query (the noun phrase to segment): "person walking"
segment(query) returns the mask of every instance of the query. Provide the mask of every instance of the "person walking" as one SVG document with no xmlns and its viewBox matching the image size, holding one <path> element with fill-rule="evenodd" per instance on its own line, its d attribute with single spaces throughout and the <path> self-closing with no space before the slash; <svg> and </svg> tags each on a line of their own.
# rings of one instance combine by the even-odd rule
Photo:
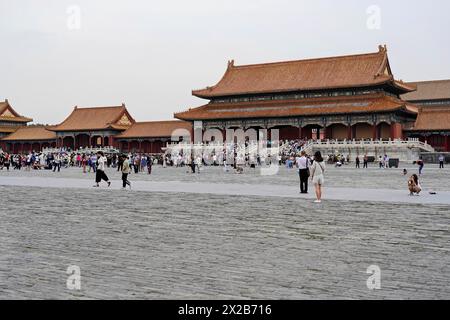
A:
<svg viewBox="0 0 450 320">
<path fill-rule="evenodd" d="M 355 160 L 356 164 L 356 168 L 358 168 L 359 170 L 360 166 L 360 159 L 358 155 Z"/>
<path fill-rule="evenodd" d="M 422 173 L 424 166 L 424 162 L 422 157 L 421 156 L 417 162 L 418 166 L 419 164 L 419 176 L 423 174 Z"/>
<path fill-rule="evenodd" d="M 134 159 L 134 173 L 137 174 L 139 173 L 140 169 L 140 159 L 138 155 L 136 155 Z"/>
<path fill-rule="evenodd" d="M 313 202 L 317 203 L 321 203 L 322 193 L 322 187 L 324 183 L 324 179 L 325 165 L 323 158 L 320 152 L 321 151 L 317 151 L 314 156 L 314 162 L 311 167 L 310 170 L 312 181 L 315 186 L 315 190 L 317 199 Z"/>
<path fill-rule="evenodd" d="M 151 155 L 148 155 L 146 159 L 146 163 L 149 176 L 152 173 L 153 159 Z"/>
<path fill-rule="evenodd" d="M 192 173 L 195 173 L 196 165 L 194 155 L 192 155 L 190 159 L 190 165 Z"/>
<path fill-rule="evenodd" d="M 389 159 L 390 159 L 388 155 L 385 155 L 383 160 L 384 164 L 384 168 L 386 169 L 389 168 Z"/>
<path fill-rule="evenodd" d="M 125 158 L 128 158 L 124 156 L 123 157 L 119 157 L 118 162 L 117 171 L 120 172 L 122 171 L 123 167 L 123 162 Z"/>
<path fill-rule="evenodd" d="M 10 166 L 12 159 L 12 158 L 8 153 L 5 156 L 4 165 L 6 168 L 8 172 L 10 167 Z"/>
<path fill-rule="evenodd" d="M 126 189 L 127 184 L 131 190 L 131 183 L 128 179 L 128 176 L 130 173 L 131 172 L 130 163 L 127 156 L 123 155 L 122 154 L 119 161 L 120 161 L 122 165 L 121 168 L 123 185 L 123 189 Z"/>
<path fill-rule="evenodd" d="M 440 166 L 439 167 L 440 169 L 444 169 L 444 164 L 445 158 L 443 154 L 442 153 L 439 157 L 439 162 Z"/>
<path fill-rule="evenodd" d="M 83 169 L 83 173 L 85 174 L 86 173 L 87 159 L 86 154 L 83 154 L 81 160 L 81 165 Z"/>
<path fill-rule="evenodd" d="M 300 193 L 303 194 L 307 194 L 308 192 L 308 181 L 310 173 L 309 170 L 309 160 L 306 156 L 306 152 L 305 151 L 301 151 L 300 157 L 296 159 L 296 165 L 298 169 L 300 181 Z"/>
<path fill-rule="evenodd" d="M 225 149 L 223 152 L 223 171 L 225 172 L 229 172 L 227 161 L 227 153 Z"/>
<path fill-rule="evenodd" d="M 111 183 L 105 172 L 107 162 L 107 158 L 104 155 L 102 151 L 98 151 L 97 156 L 97 163 L 96 178 L 94 187 L 99 187 L 99 183 L 103 180 L 108 183 L 108 187 L 110 187 Z"/>
</svg>

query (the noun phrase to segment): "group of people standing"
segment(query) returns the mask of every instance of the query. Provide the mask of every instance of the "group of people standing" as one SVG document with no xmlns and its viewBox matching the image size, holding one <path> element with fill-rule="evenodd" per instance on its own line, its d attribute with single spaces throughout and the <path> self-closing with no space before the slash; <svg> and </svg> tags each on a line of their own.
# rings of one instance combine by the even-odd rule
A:
<svg viewBox="0 0 450 320">
<path fill-rule="evenodd" d="M 322 187 L 325 181 L 324 177 L 325 171 L 325 163 L 320 151 L 317 151 L 312 159 L 308 157 L 305 151 L 301 151 L 300 156 L 296 160 L 296 165 L 298 169 L 300 181 L 300 194 L 308 194 L 308 182 L 310 177 L 315 188 L 316 198 L 315 203 L 321 203 L 322 195 Z"/>
</svg>

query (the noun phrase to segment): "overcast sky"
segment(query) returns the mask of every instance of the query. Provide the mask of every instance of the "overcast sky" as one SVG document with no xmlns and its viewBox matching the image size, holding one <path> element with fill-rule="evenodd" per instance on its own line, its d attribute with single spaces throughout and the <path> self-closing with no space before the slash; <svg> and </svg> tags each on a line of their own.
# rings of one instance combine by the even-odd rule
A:
<svg viewBox="0 0 450 320">
<path fill-rule="evenodd" d="M 359 53 L 376 52 L 379 44 L 387 44 L 391 64 L 395 77 L 407 81 L 450 78 L 450 0 L 413 1 L 317 0 L 312 1 L 266 0 L 174 0 L 170 1 L 118 0 L 0 0 L 0 100 L 7 98 L 19 113 L 34 118 L 35 122 L 52 124 L 61 122 L 71 111 L 74 106 L 98 106 L 126 104 L 137 121 L 172 119 L 175 112 L 204 104 L 206 101 L 191 96 L 191 90 L 213 85 L 222 77 L 229 59 L 235 59 L 236 65 Z"/>
</svg>

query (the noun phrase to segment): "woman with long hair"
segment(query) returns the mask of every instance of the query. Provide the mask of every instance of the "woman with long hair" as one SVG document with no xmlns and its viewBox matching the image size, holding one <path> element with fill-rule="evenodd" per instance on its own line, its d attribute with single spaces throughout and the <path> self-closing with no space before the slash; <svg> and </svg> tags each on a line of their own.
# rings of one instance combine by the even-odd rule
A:
<svg viewBox="0 0 450 320">
<path fill-rule="evenodd" d="M 325 163 L 320 151 L 317 151 L 314 156 L 314 162 L 311 167 L 310 170 L 312 181 L 315 187 L 316 197 L 315 203 L 321 203 L 322 193 L 322 186 L 324 182 Z"/>
<path fill-rule="evenodd" d="M 418 176 L 415 174 L 413 174 L 408 181 L 408 188 L 410 192 L 411 197 L 412 196 L 415 194 L 419 195 L 422 190 L 421 186 L 420 185 Z"/>
</svg>

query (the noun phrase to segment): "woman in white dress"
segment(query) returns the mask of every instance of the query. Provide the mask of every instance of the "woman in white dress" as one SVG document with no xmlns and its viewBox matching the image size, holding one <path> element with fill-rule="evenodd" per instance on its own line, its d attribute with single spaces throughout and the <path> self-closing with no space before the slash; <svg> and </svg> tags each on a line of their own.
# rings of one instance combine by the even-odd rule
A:
<svg viewBox="0 0 450 320">
<path fill-rule="evenodd" d="M 325 164 L 321 154 L 320 151 L 317 151 L 314 156 L 314 162 L 310 168 L 310 173 L 315 189 L 317 200 L 316 198 L 315 203 L 321 203 L 322 193 L 322 185 L 324 184 L 324 180 Z"/>
</svg>

